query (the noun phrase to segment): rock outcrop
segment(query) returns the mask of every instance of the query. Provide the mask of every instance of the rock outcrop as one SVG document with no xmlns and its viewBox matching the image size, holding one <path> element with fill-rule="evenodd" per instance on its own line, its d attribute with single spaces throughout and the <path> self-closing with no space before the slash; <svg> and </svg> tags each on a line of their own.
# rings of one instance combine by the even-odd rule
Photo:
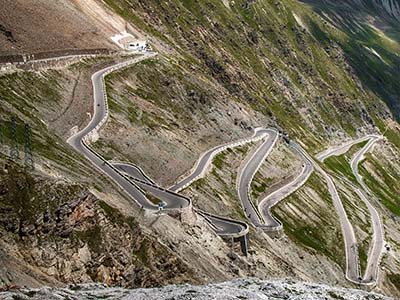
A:
<svg viewBox="0 0 400 300">
<path fill-rule="evenodd" d="M 25 297 L 35 300 L 44 299 L 48 300 L 59 299 L 105 299 L 115 300 L 120 299 L 129 299 L 142 300 L 155 299 L 159 300 L 176 299 L 219 300 L 241 299 L 264 300 L 284 299 L 333 300 L 337 299 L 366 300 L 391 300 L 392 298 L 378 294 L 369 292 L 351 289 L 337 288 L 319 284 L 313 284 L 288 280 L 278 280 L 262 281 L 255 279 L 238 279 L 228 282 L 198 286 L 187 285 L 181 286 L 169 286 L 161 288 L 131 290 L 111 288 L 98 284 L 70 286 L 69 288 L 59 289 L 54 289 L 46 288 L 30 290 L 12 291 L 0 292 L 0 299 L 25 299 Z"/>
<path fill-rule="evenodd" d="M 7 286 L 11 284 L 34 286 L 45 284 L 57 285 L 65 283 L 96 282 L 129 287 L 144 287 L 155 286 L 171 282 L 187 282 L 195 277 L 186 265 L 167 248 L 158 243 L 155 237 L 144 233 L 136 220 L 131 217 L 125 217 L 116 209 L 95 197 L 84 186 L 50 179 L 37 174 L 33 177 L 22 170 L 15 164 L 6 164 L 0 163 L 0 266 L 0 286 Z M 21 269 L 10 264 L 27 266 Z"/>
</svg>

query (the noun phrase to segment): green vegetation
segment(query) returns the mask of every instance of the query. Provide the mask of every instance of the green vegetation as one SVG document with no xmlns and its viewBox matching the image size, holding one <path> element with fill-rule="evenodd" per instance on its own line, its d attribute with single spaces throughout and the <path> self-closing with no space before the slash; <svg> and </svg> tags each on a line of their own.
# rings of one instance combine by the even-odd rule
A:
<svg viewBox="0 0 400 300">
<path fill-rule="evenodd" d="M 370 154 L 366 154 L 367 160 L 362 162 L 359 169 L 360 173 L 363 177 L 364 181 L 374 194 L 384 206 L 388 208 L 394 215 L 400 216 L 400 187 L 398 183 L 400 176 L 393 167 L 389 167 L 392 162 L 387 163 L 383 166 L 382 162 Z M 373 176 L 366 167 L 366 164 L 373 168 Z"/>
<path fill-rule="evenodd" d="M 198 189 L 202 187 L 205 183 L 206 179 L 204 178 L 199 178 L 199 179 L 193 182 L 191 186 L 195 188 L 196 189 Z"/>
<path fill-rule="evenodd" d="M 369 141 L 365 141 L 354 145 L 345 153 L 339 156 L 331 156 L 324 161 L 324 165 L 328 167 L 331 173 L 345 178 L 353 183 L 354 185 L 359 186 L 359 184 L 352 171 L 350 163 L 355 154 L 365 146 Z M 355 192 L 352 191 L 352 187 L 347 184 L 345 185 L 351 190 L 347 192 L 342 191 L 338 191 L 347 214 L 352 224 L 358 224 L 362 229 L 368 233 L 371 229 L 371 225 L 369 221 L 366 224 L 358 215 L 357 211 L 361 209 L 366 215 L 366 220 L 368 220 L 369 216 L 368 208 Z M 361 241 L 360 242 L 360 237 L 356 237 L 359 241 L 359 246 L 358 248 L 361 271 L 364 272 L 367 264 L 368 254 L 371 239 L 372 241 L 370 234 L 369 237 Z"/>
<path fill-rule="evenodd" d="M 380 11 L 375 8 L 370 7 L 368 13 L 365 13 L 366 7 L 360 8 L 357 4 L 353 3 L 354 7 L 347 8 L 347 5 L 342 5 L 338 2 L 324 3 L 313 2 L 314 8 L 320 15 L 326 24 L 330 23 L 329 17 L 340 21 L 336 23 L 337 29 L 327 26 L 320 30 L 314 30 L 314 35 L 318 37 L 323 36 L 323 40 L 326 40 L 326 32 L 330 38 L 340 44 L 344 51 L 345 56 L 353 69 L 364 85 L 386 102 L 398 121 L 400 117 L 400 107 L 396 100 L 399 98 L 399 92 L 397 80 L 400 74 L 400 70 L 397 66 L 400 64 L 400 59 L 397 54 L 400 50 L 399 40 L 395 38 L 400 30 L 399 24 L 385 19 L 385 26 L 380 26 L 385 31 L 382 31 L 371 25 L 369 20 L 365 16 L 369 14 L 375 18 L 381 19 Z M 323 33 L 319 32 L 323 29 Z"/>
<path fill-rule="evenodd" d="M 385 132 L 384 136 L 396 147 L 400 150 L 400 140 L 399 135 L 400 137 L 400 131 L 399 129 L 387 128 L 383 131 Z"/>
<path fill-rule="evenodd" d="M 83 187 L 79 185 L 56 184 L 47 178 L 38 176 L 27 171 L 18 164 L 6 159 L 3 155 L 0 155 L 0 188 L 3 192 L 0 203 L 0 210 L 9 211 L 9 216 L 15 215 L 17 219 L 23 220 L 28 223 L 33 224 L 42 217 L 45 210 L 52 213 L 69 199 L 77 197 L 82 193 Z"/>
<path fill-rule="evenodd" d="M 387 276 L 392 284 L 398 289 L 400 290 L 400 274 L 388 274 Z"/>
<path fill-rule="evenodd" d="M 236 180 L 238 166 L 248 153 L 251 147 L 251 143 L 233 148 L 228 148 L 214 157 L 213 161 L 214 167 L 209 174 L 192 183 L 184 192 L 189 190 L 198 195 L 200 200 L 195 205 L 201 208 L 208 204 L 207 211 L 211 211 L 211 207 L 217 215 L 225 215 L 234 219 L 247 220 L 238 197 L 235 184 Z M 207 201 L 203 201 L 200 199 L 207 199 Z"/>
<path fill-rule="evenodd" d="M 104 250 L 102 245 L 101 228 L 99 225 L 96 225 L 91 228 L 90 228 L 85 231 L 75 231 L 74 233 L 75 237 L 87 243 L 91 251 L 95 253 L 99 254 L 103 253 Z"/>
<path fill-rule="evenodd" d="M 325 184 L 317 173 L 313 173 L 303 187 L 275 206 L 272 211 L 273 215 L 283 222 L 285 232 L 291 240 L 301 246 L 326 256 L 338 264 L 344 269 L 345 265 L 343 243 L 340 227 L 336 220 L 335 212 L 331 199 L 327 199 L 328 192 Z M 304 193 L 308 189 L 312 189 L 324 203 L 319 205 L 314 196 Z M 297 211 L 302 215 L 308 217 L 299 219 Z M 314 215 L 315 211 L 318 211 L 318 216 Z"/>
<path fill-rule="evenodd" d="M 162 202 L 159 198 L 155 197 L 152 193 L 146 192 L 145 194 L 146 198 L 150 200 L 152 203 L 157 205 L 158 204 Z"/>
<path fill-rule="evenodd" d="M 284 228 L 285 232 L 292 240 L 296 240 L 306 246 L 324 254 L 329 255 L 329 253 L 324 246 L 323 241 L 324 239 L 319 229 L 314 227 L 308 226 L 301 227 L 295 228 L 296 227 L 291 227 L 285 224 Z"/>
<path fill-rule="evenodd" d="M 332 225 L 325 217 L 324 220 L 318 224 L 306 224 L 295 220 L 293 216 L 289 219 L 280 212 L 280 209 L 274 209 L 274 213 L 279 220 L 283 221 L 284 227 L 284 231 L 292 241 L 300 245 L 325 256 L 326 256 L 344 268 L 345 264 L 344 257 L 344 251 L 341 245 L 343 245 L 341 233 L 340 229 L 336 228 L 332 231 Z M 284 201 L 292 202 L 293 200 L 300 201 L 297 195 L 292 195 L 289 199 Z"/>
<path fill-rule="evenodd" d="M 122 214 L 118 209 L 113 207 L 109 205 L 105 202 L 101 200 L 99 200 L 99 205 L 100 207 L 104 212 L 107 218 L 111 223 L 116 224 L 122 225 L 127 224 L 133 232 L 134 231 L 136 230 L 138 225 L 136 220 L 132 217 L 127 217 Z"/>
<path fill-rule="evenodd" d="M 280 184 L 294 174 L 290 174 L 292 173 L 299 172 L 292 167 L 295 162 L 301 160 L 288 147 L 285 143 L 279 144 L 274 148 L 272 152 L 255 175 L 251 184 L 251 199 L 256 207 L 261 199 L 259 199 L 261 195 L 265 193 L 268 188 L 273 188 Z M 281 178 L 277 178 L 275 174 L 270 174 L 273 176 L 264 175 L 262 171 L 265 164 L 272 164 L 274 169 L 280 169 L 282 173 Z"/>
<path fill-rule="evenodd" d="M 368 237 L 370 238 L 364 240 L 359 246 L 358 248 L 360 265 L 361 270 L 362 274 L 366 269 L 368 256 L 369 246 L 371 241 L 371 237 Z"/>
<path fill-rule="evenodd" d="M 220 153 L 213 158 L 213 163 L 217 169 L 222 169 L 222 168 L 224 164 L 224 159 L 226 158 L 226 154 L 223 152 Z"/>
<path fill-rule="evenodd" d="M 345 154 L 338 156 L 332 156 L 325 159 L 324 163 L 333 173 L 344 177 L 349 180 L 354 184 L 359 185 L 352 171 L 350 163 L 354 155 L 366 145 L 368 141 L 366 141 L 353 145 Z"/>
<path fill-rule="evenodd" d="M 266 182 L 262 182 L 261 184 L 257 185 L 255 185 L 254 190 L 259 194 L 263 193 L 263 191 L 264 193 L 268 185 Z"/>
<path fill-rule="evenodd" d="M 123 224 L 126 220 L 126 219 L 119 211 L 119 210 L 109 205 L 105 202 L 101 200 L 99 200 L 99 205 L 101 208 L 105 213 L 107 217 L 112 223 Z"/>
<path fill-rule="evenodd" d="M 91 171 L 84 162 L 83 158 L 67 145 L 63 137 L 58 135 L 50 124 L 50 119 L 64 109 L 63 89 L 68 84 L 71 79 L 69 76 L 71 69 L 65 71 L 57 70 L 47 70 L 39 73 L 28 71 L 0 75 L 0 114 L 0 120 L 4 128 L 3 133 L 4 137 L 3 142 L 6 146 L 11 146 L 10 118 L 14 116 L 17 121 L 17 125 L 18 139 L 21 159 L 16 162 L 23 164 L 24 136 L 23 128 L 24 124 L 29 124 L 32 132 L 33 159 L 35 163 L 45 161 L 49 168 L 53 168 L 61 173 L 76 176 L 82 175 L 87 176 Z M 78 68 L 89 67 L 89 64 L 77 66 Z"/>
<path fill-rule="evenodd" d="M 270 178 L 263 178 L 261 182 L 255 179 L 253 181 L 251 185 L 251 191 L 252 199 L 251 199 L 256 206 L 258 205 L 260 195 L 262 195 L 266 191 L 268 187 L 271 187 L 271 183 L 274 181 Z"/>
<path fill-rule="evenodd" d="M 347 300 L 344 298 L 340 295 L 336 294 L 336 292 L 332 291 L 328 291 L 328 294 L 331 298 L 336 299 L 343 300 Z"/>
<path fill-rule="evenodd" d="M 138 250 L 134 251 L 133 250 L 133 255 L 139 259 L 144 266 L 149 266 L 149 263 L 147 254 L 148 242 L 147 240 L 143 240 Z"/>
<path fill-rule="evenodd" d="M 332 127 L 342 128 L 351 135 L 355 135 L 355 128 L 361 125 L 360 118 L 363 107 L 357 104 L 360 98 L 366 105 L 375 104 L 378 112 L 381 107 L 372 94 L 366 94 L 352 78 L 348 67 L 335 47 L 344 43 L 348 33 L 326 25 L 326 21 L 312 12 L 311 8 L 297 1 L 285 0 L 278 3 L 267 1 L 255 2 L 248 6 L 244 0 L 231 2 L 230 8 L 226 8 L 221 1 L 175 1 L 161 2 L 152 0 L 145 5 L 139 1 L 115 0 L 106 0 L 108 5 L 127 20 L 165 41 L 183 56 L 182 60 L 159 61 L 143 62 L 125 71 L 121 75 L 125 80 L 135 74 L 139 74 L 140 86 L 128 92 L 171 112 L 178 112 L 183 115 L 188 102 L 170 101 L 179 98 L 176 86 L 183 85 L 187 91 L 193 89 L 202 98 L 212 100 L 199 107 L 208 106 L 217 95 L 210 95 L 211 89 L 203 89 L 198 86 L 187 88 L 190 81 L 195 82 L 194 78 L 215 79 L 224 87 L 232 99 L 246 104 L 268 116 L 273 116 L 277 123 L 294 136 L 302 139 L 316 153 L 328 136 L 320 121 Z M 312 124 L 318 129 L 309 130 L 308 117 L 303 117 L 299 112 L 305 105 L 311 109 Z M 311 34 L 298 23 L 294 13 L 307 26 Z M 130 110 L 133 117 L 132 121 L 136 121 L 134 110 Z M 156 123 L 167 119 L 164 114 Z M 314 87 L 312 93 L 306 85 Z M 203 38 L 207 31 L 207 39 Z M 196 41 L 195 47 L 190 46 Z M 307 83 L 309 77 L 312 82 Z"/>
</svg>

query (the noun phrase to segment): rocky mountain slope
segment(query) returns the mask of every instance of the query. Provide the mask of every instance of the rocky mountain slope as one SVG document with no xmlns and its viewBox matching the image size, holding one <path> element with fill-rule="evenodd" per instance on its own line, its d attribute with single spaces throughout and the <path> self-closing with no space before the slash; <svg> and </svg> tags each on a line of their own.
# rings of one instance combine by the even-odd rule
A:
<svg viewBox="0 0 400 300">
<path fill-rule="evenodd" d="M 284 130 L 313 155 L 331 146 L 367 133 L 382 133 L 385 137 L 362 165 L 361 172 L 377 199 L 374 203 L 382 216 L 390 249 L 384 255 L 376 291 L 396 295 L 400 294 L 400 266 L 398 192 L 400 147 L 398 69 L 400 44 L 394 8 L 384 16 L 371 10 L 366 1 L 347 1 L 340 6 L 337 1 L 216 1 L 144 1 L 128 0 L 58 1 L 37 6 L 23 1 L 11 1 L 0 23 L 5 24 L 0 49 L 1 54 L 19 53 L 70 47 L 85 48 L 108 47 L 116 50 L 109 37 L 125 29 L 136 35 L 145 36 L 159 56 L 105 77 L 111 115 L 93 148 L 109 160 L 129 161 L 139 165 L 160 185 L 167 187 L 188 171 L 202 152 L 216 145 L 249 135 L 255 126 L 273 126 Z M 0 115 L 4 138 L 1 145 L 0 222 L 1 256 L 0 285 L 57 285 L 98 281 L 126 287 L 146 287 L 174 283 L 201 283 L 228 280 L 235 277 L 293 277 L 301 280 L 355 287 L 344 278 L 344 257 L 343 242 L 337 217 L 322 177 L 314 173 L 302 188 L 276 207 L 274 213 L 284 224 L 284 231 L 278 236 L 270 236 L 260 230 L 250 229 L 250 252 L 248 257 L 242 256 L 236 247 L 218 237 L 199 217 L 191 224 L 186 224 L 177 216 L 146 214 L 114 184 L 73 150 L 65 141 L 76 127 L 83 128 L 93 112 L 90 76 L 95 70 L 124 59 L 118 54 L 83 60 L 67 67 L 0 74 Z M 218 214 L 247 221 L 238 202 L 235 184 L 238 169 L 253 148 L 247 146 L 225 151 L 214 160 L 214 167 L 208 176 L 185 190 L 197 206 Z M 281 140 L 255 178 L 253 185 L 254 202 L 300 173 L 301 161 Z M 338 187 L 362 245 L 362 257 L 368 252 L 371 232 L 368 213 L 347 187 L 338 181 Z M 24 168 L 22 159 L 11 161 L 9 156 L 12 143 L 11 115 L 17 118 L 20 149 L 24 148 L 23 123 L 32 126 L 35 172 Z M 339 170 L 349 172 L 346 156 L 323 166 L 333 174 Z M 39 30 L 37 20 L 45 15 L 54 30 Z"/>
<path fill-rule="evenodd" d="M 374 293 L 369 293 L 364 291 L 332 287 L 324 285 L 299 282 L 288 280 L 263 281 L 256 279 L 237 279 L 232 281 L 216 284 L 212 284 L 201 286 L 186 285 L 180 286 L 172 285 L 160 288 L 131 290 L 127 289 L 111 288 L 99 284 L 83 285 L 73 285 L 67 288 L 59 289 L 44 288 L 38 289 L 4 292 L 0 292 L 0 299 L 5 300 L 18 298 L 21 299 L 28 297 L 35 300 L 44 299 L 80 299 L 84 298 L 97 299 L 122 299 L 126 300 L 159 299 L 193 299 L 204 300 L 219 299 L 223 300 L 238 299 L 266 300 L 283 299 L 291 300 L 300 299 L 318 300 L 322 299 L 329 300 L 341 299 L 352 300 L 389 300 L 394 298 L 388 297 Z"/>
</svg>

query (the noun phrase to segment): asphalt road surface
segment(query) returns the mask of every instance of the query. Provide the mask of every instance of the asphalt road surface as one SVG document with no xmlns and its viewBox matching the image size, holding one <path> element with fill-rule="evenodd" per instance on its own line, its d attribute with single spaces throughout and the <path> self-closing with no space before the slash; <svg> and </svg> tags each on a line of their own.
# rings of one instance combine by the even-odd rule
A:
<svg viewBox="0 0 400 300">
<path fill-rule="evenodd" d="M 345 274 L 347 279 L 355 283 L 360 283 L 360 272 L 358 252 L 357 246 L 357 242 L 355 236 L 354 230 L 348 218 L 338 193 L 335 185 L 330 175 L 322 169 L 318 163 L 314 161 L 312 157 L 298 145 L 296 143 L 295 147 L 300 151 L 311 161 L 314 167 L 324 178 L 328 186 L 328 190 L 330 194 L 341 225 L 342 234 L 344 239 L 345 246 L 346 266 L 346 270 Z"/>
<path fill-rule="evenodd" d="M 353 282 L 362 283 L 373 282 L 377 280 L 377 269 L 383 245 L 383 228 L 378 214 L 365 195 L 361 190 L 357 189 L 357 193 L 367 205 L 373 221 L 374 235 L 366 272 L 362 280 L 360 276 L 358 252 L 354 231 L 348 219 L 337 191 L 332 179 L 299 145 L 292 143 L 293 148 L 300 153 L 305 162 L 302 172 L 295 180 L 260 201 L 259 212 L 250 199 L 250 184 L 259 168 L 270 152 L 278 139 L 278 132 L 273 129 L 257 129 L 252 137 L 248 139 L 229 144 L 230 147 L 261 138 L 266 138 L 260 147 L 253 153 L 239 173 L 237 185 L 238 192 L 244 211 L 251 223 L 257 227 L 269 227 L 279 226 L 279 221 L 273 218 L 270 212 L 271 207 L 291 193 L 305 182 L 314 168 L 322 174 L 326 181 L 336 210 L 338 214 L 345 242 L 346 260 L 346 277 Z M 94 100 L 94 112 L 91 120 L 85 128 L 71 136 L 67 142 L 100 170 L 106 174 L 115 182 L 143 208 L 155 210 L 159 208 L 147 198 L 144 191 L 149 192 L 166 203 L 168 209 L 180 209 L 191 205 L 190 199 L 174 192 L 183 188 L 201 176 L 203 176 L 215 155 L 226 148 L 226 144 L 212 148 L 202 155 L 198 161 L 194 170 L 191 174 L 168 190 L 158 186 L 139 168 L 131 164 L 123 163 L 110 163 L 106 161 L 99 155 L 89 148 L 87 140 L 98 131 L 107 118 L 108 114 L 108 107 L 104 84 L 104 76 L 111 72 L 155 56 L 155 53 L 146 53 L 141 56 L 106 68 L 94 73 L 92 77 Z M 217 216 L 198 210 L 214 230 L 221 235 L 241 236 L 248 233 L 248 227 L 245 223 Z M 354 174 L 365 192 L 369 195 L 369 191 L 358 172 L 358 164 L 362 157 L 379 138 L 378 136 L 372 136 L 364 148 L 357 153 L 352 161 L 351 166 Z M 321 161 L 332 155 L 345 152 L 354 144 L 363 141 L 360 139 L 349 143 L 337 149 L 330 150 L 319 156 Z"/>
<path fill-rule="evenodd" d="M 354 145 L 370 139 L 372 135 L 368 135 L 357 139 L 349 141 L 339 146 L 331 147 L 328 149 L 318 154 L 316 157 L 319 161 L 324 162 L 325 159 L 332 156 L 339 156 L 347 152 Z"/>
<path fill-rule="evenodd" d="M 299 155 L 303 161 L 303 167 L 301 173 L 292 181 L 279 189 L 268 195 L 263 199 L 259 203 L 258 208 L 263 218 L 265 226 L 271 227 L 271 229 L 282 229 L 282 223 L 271 214 L 271 208 L 294 192 L 302 186 L 308 179 L 312 173 L 314 169 L 312 163 L 299 151 L 295 148 L 293 148 Z"/>
<path fill-rule="evenodd" d="M 70 137 L 67 141 L 70 145 L 94 164 L 99 169 L 106 174 L 115 182 L 124 189 L 126 193 L 140 205 L 145 208 L 152 209 L 156 209 L 155 205 L 149 201 L 136 185 L 111 165 L 89 148 L 85 141 L 86 136 L 94 131 L 103 120 L 107 118 L 108 111 L 107 100 L 105 94 L 103 82 L 103 78 L 108 72 L 122 68 L 149 58 L 156 55 L 153 53 L 147 53 L 142 56 L 105 68 L 93 74 L 92 78 L 94 101 L 94 112 L 91 120 L 87 126 L 83 129 Z"/>
<path fill-rule="evenodd" d="M 92 79 L 94 99 L 94 112 L 92 118 L 89 123 L 85 128 L 71 136 L 67 141 L 69 144 L 90 161 L 99 169 L 113 180 L 133 199 L 142 207 L 146 209 L 157 210 L 158 206 L 147 198 L 145 194 L 147 192 L 166 203 L 166 209 L 180 209 L 190 206 L 192 202 L 188 198 L 157 186 L 140 168 L 128 163 L 109 163 L 91 149 L 88 145 L 87 139 L 95 132 L 97 135 L 97 132 L 108 117 L 108 107 L 106 94 L 103 77 L 111 72 L 139 62 L 155 56 L 157 54 L 151 53 L 145 53 L 141 56 L 100 70 L 92 75 Z M 247 234 L 248 228 L 246 224 L 212 215 L 208 214 L 207 221 L 213 223 L 210 225 L 217 229 L 217 234 L 237 236 Z"/>
<path fill-rule="evenodd" d="M 139 187 L 167 204 L 167 207 L 180 208 L 185 205 L 190 199 L 169 189 L 165 189 L 156 185 L 153 180 L 146 175 L 141 169 L 131 164 L 123 163 L 112 163 L 116 168 L 130 177 Z M 240 237 L 248 233 L 248 226 L 246 223 L 219 216 L 197 209 L 194 210 L 205 219 L 213 230 L 220 236 Z"/>
<path fill-rule="evenodd" d="M 277 140 L 279 135 L 277 131 L 272 129 L 266 129 L 267 137 L 263 143 L 259 147 L 251 156 L 247 158 L 244 167 L 240 170 L 237 181 L 237 191 L 245 214 L 249 221 L 256 227 L 263 227 L 264 225 L 258 210 L 254 205 L 250 197 L 250 185 L 252 181 L 254 176 L 260 167 L 263 162 L 271 151 Z"/>
<path fill-rule="evenodd" d="M 370 150 L 374 143 L 381 139 L 383 137 L 376 135 L 367 135 L 367 136 L 348 142 L 343 145 L 325 152 L 317 156 L 320 161 L 323 161 L 327 158 L 334 155 L 337 156 L 345 153 L 354 145 L 368 140 L 368 143 L 359 151 L 355 155 L 351 161 L 350 165 L 353 173 L 361 187 L 361 189 L 342 177 L 341 179 L 352 187 L 355 192 L 366 205 L 371 216 L 373 230 L 372 245 L 369 252 L 366 269 L 363 277 L 361 277 L 361 272 L 359 269 L 359 259 L 358 254 L 354 253 L 357 249 L 357 242 L 351 233 L 349 228 L 350 224 L 345 223 L 344 233 L 346 233 L 345 237 L 347 262 L 347 276 L 351 281 L 363 284 L 376 284 L 378 277 L 378 268 L 384 245 L 384 232 L 382 223 L 378 213 L 374 207 L 368 199 L 368 195 L 371 195 L 368 188 L 363 181 L 362 178 L 358 172 L 358 164 L 363 158 L 365 153 Z M 346 246 L 350 243 L 356 245 L 349 248 Z M 352 265 L 357 265 L 358 268 L 352 267 Z M 357 268 L 358 275 L 354 272 Z M 327 173 L 326 176 L 330 177 Z"/>
<path fill-rule="evenodd" d="M 357 188 L 355 189 L 358 195 L 363 201 L 366 205 L 370 214 L 372 222 L 373 233 L 372 242 L 372 247 L 370 247 L 369 255 L 368 256 L 367 265 L 363 279 L 363 283 L 375 283 L 378 279 L 378 269 L 381 256 L 383 251 L 384 245 L 384 232 L 383 225 L 380 218 L 379 214 L 375 208 L 368 199 L 372 194 L 364 182 L 361 176 L 358 171 L 358 165 L 363 159 L 366 152 L 370 150 L 373 145 L 383 137 L 372 134 L 367 144 L 359 151 L 355 155 L 351 161 L 351 169 L 362 189 L 362 190 Z"/>
<path fill-rule="evenodd" d="M 245 144 L 262 138 L 266 135 L 269 130 L 262 128 L 256 128 L 252 137 L 225 144 L 217 146 L 213 148 L 208 150 L 200 156 L 199 160 L 196 163 L 194 170 L 186 177 L 171 187 L 170 186 L 170 190 L 179 191 L 183 189 L 198 179 L 205 175 L 209 165 L 211 164 L 214 157 L 219 153 L 229 147 L 233 147 Z"/>
</svg>

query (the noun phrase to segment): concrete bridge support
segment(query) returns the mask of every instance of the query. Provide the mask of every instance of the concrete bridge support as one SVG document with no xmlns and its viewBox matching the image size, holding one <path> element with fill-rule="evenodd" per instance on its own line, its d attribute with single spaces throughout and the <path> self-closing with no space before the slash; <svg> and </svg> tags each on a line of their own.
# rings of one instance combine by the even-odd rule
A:
<svg viewBox="0 0 400 300">
<path fill-rule="evenodd" d="M 235 242 L 240 242 L 241 252 L 242 250 L 243 255 L 247 257 L 248 255 L 248 234 L 245 235 L 234 239 Z"/>
</svg>

